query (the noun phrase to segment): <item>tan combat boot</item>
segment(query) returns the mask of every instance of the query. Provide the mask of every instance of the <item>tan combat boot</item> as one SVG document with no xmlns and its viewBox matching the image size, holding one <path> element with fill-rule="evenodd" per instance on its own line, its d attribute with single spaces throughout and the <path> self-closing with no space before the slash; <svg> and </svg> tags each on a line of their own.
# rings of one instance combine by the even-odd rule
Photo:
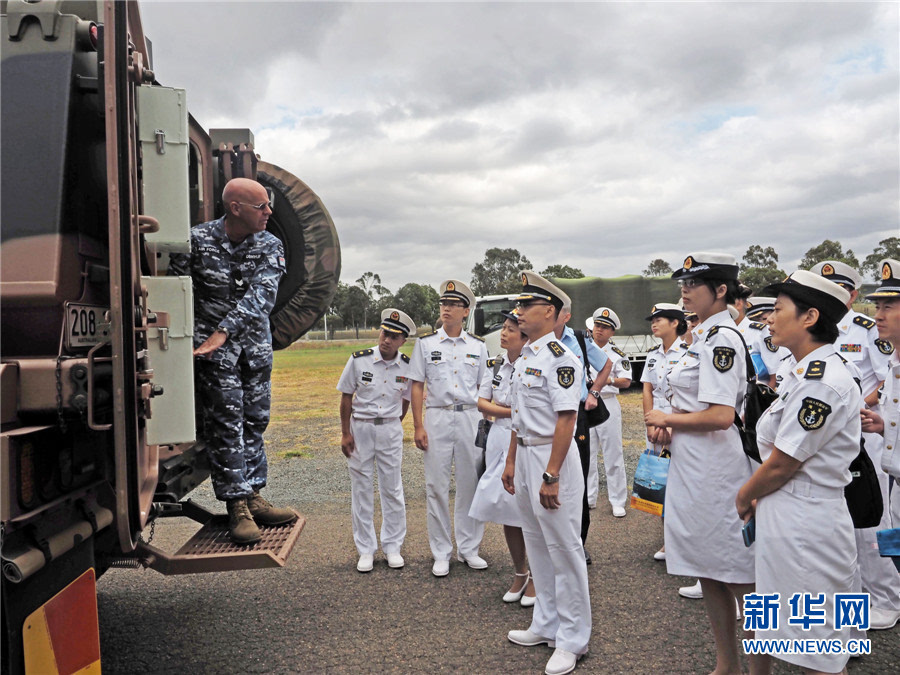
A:
<svg viewBox="0 0 900 675">
<path fill-rule="evenodd" d="M 246 545 L 258 542 L 261 538 L 261 534 L 252 516 L 248 507 L 246 498 L 238 498 L 226 501 L 229 518 L 229 534 L 232 540 L 237 544 Z"/>
<path fill-rule="evenodd" d="M 255 521 L 262 525 L 272 526 L 290 523 L 296 520 L 297 516 L 292 510 L 285 508 L 279 508 L 274 506 L 260 495 L 258 492 L 254 492 L 247 500 L 249 511 Z"/>
</svg>

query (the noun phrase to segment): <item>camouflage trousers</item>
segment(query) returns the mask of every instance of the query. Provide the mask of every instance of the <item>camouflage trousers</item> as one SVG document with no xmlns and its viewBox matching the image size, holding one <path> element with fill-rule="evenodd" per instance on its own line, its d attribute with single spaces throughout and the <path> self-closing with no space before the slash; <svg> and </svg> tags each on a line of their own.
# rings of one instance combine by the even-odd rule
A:
<svg viewBox="0 0 900 675">
<path fill-rule="evenodd" d="M 266 485 L 267 465 L 263 436 L 269 422 L 271 394 L 271 366 L 257 370 L 251 369 L 243 352 L 234 368 L 198 359 L 197 368 L 198 397 L 203 410 L 203 437 L 206 442 L 211 471 L 211 477 L 216 497 L 222 501 L 248 496 Z"/>
</svg>

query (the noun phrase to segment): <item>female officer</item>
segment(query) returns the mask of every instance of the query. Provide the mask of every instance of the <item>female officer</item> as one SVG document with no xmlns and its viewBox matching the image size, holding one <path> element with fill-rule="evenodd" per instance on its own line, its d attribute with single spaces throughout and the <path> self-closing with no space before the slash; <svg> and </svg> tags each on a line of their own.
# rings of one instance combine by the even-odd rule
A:
<svg viewBox="0 0 900 675">
<path fill-rule="evenodd" d="M 715 641 L 718 674 L 740 672 L 734 617 L 735 599 L 753 590 L 754 561 L 741 536 L 742 523 L 732 507 L 738 488 L 750 478 L 751 469 L 734 422 L 736 408 L 741 404 L 746 387 L 746 351 L 726 306 L 734 300 L 738 270 L 734 256 L 718 253 L 699 253 L 686 258 L 681 268 L 671 275 L 680 282 L 685 311 L 694 311 L 701 322 L 693 332 L 693 343 L 669 373 L 667 397 L 672 407 L 671 414 L 655 408 L 644 417 L 648 426 L 671 431 L 671 457 L 665 501 L 665 536 L 667 569 L 670 574 L 699 577 Z M 751 656 L 751 672 L 756 666 Z"/>
<path fill-rule="evenodd" d="M 762 464 L 739 491 L 736 500 L 737 514 L 747 522 L 756 513 L 756 591 L 761 594 L 780 593 L 780 603 L 777 630 L 757 631 L 756 639 L 847 640 L 850 630 L 835 630 L 834 593 L 850 591 L 857 559 L 853 525 L 842 491 L 850 481 L 849 465 L 859 452 L 861 392 L 833 345 L 838 333 L 837 323 L 845 313 L 849 292 L 815 273 L 800 270 L 784 281 L 768 288 L 779 295 L 769 322 L 773 342 L 790 350 L 792 355 L 780 369 L 779 397 L 759 419 L 756 429 Z M 815 607 L 824 610 L 825 621 L 806 628 L 788 621 L 792 614 L 789 600 L 798 592 L 824 596 L 824 603 Z M 843 673 L 848 654 L 827 654 L 777 654 L 781 659 L 802 667 L 806 672 Z M 801 614 L 808 613 L 801 603 Z"/>
<path fill-rule="evenodd" d="M 679 361 L 689 346 L 678 339 L 687 332 L 687 324 L 682 310 L 675 304 L 659 303 L 652 308 L 651 313 L 647 318 L 653 336 L 661 340 L 661 344 L 651 349 L 647 356 L 647 361 L 640 378 L 643 385 L 643 410 L 645 414 L 654 409 L 671 412 L 671 407 L 665 397 L 665 379 L 671 366 Z M 659 443 L 660 429 L 647 426 L 648 447 L 652 447 L 658 454 L 664 451 L 668 452 L 668 443 Z M 665 560 L 665 545 L 653 557 L 657 560 Z"/>
<path fill-rule="evenodd" d="M 494 418 L 486 442 L 485 471 L 478 483 L 469 516 L 478 520 L 503 524 L 504 533 L 515 568 L 515 578 L 512 585 L 502 598 L 506 603 L 519 602 L 523 606 L 529 607 L 535 605 L 535 590 L 527 566 L 524 537 L 521 527 L 521 517 L 515 496 L 510 494 L 504 489 L 502 481 L 511 435 L 510 380 L 514 363 L 520 355 L 527 338 L 519 329 L 516 313 L 502 312 L 505 319 L 500 332 L 500 347 L 506 350 L 506 357 L 500 356 L 487 362 L 487 368 L 479 389 L 478 408 L 485 416 Z"/>
</svg>

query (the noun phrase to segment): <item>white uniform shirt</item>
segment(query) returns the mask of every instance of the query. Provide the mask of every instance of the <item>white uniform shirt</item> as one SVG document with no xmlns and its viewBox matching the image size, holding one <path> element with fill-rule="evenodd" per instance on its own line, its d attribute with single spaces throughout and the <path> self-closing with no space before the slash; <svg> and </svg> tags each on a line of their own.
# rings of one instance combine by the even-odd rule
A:
<svg viewBox="0 0 900 675">
<path fill-rule="evenodd" d="M 667 413 L 671 412 L 671 406 L 665 396 L 667 384 L 667 375 L 672 366 L 678 363 L 688 349 L 688 345 L 678 337 L 670 346 L 668 350 L 664 352 L 661 343 L 648 352 L 647 361 L 641 375 L 640 382 L 645 383 L 650 383 L 652 387 L 653 408 Z"/>
<path fill-rule="evenodd" d="M 625 353 L 617 347 L 610 341 L 600 349 L 605 353 L 612 363 L 609 377 L 613 379 L 625 378 L 632 379 L 631 365 Z M 620 394 L 620 389 L 610 384 L 605 384 L 600 390 L 601 396 L 604 398 Z M 590 376 L 592 380 L 595 380 L 598 374 L 597 370 L 590 366 Z"/>
<path fill-rule="evenodd" d="M 890 358 L 888 371 L 881 400 L 881 409 L 884 422 L 884 448 L 882 456 L 882 468 L 896 479 L 900 479 L 900 355 L 896 350 Z"/>
<path fill-rule="evenodd" d="M 671 394 L 670 403 L 673 409 L 684 412 L 696 412 L 704 410 L 713 404 L 725 405 L 740 409 L 746 392 L 746 360 L 743 343 L 734 330 L 716 330 L 717 325 L 736 327 L 727 309 L 710 317 L 692 331 L 693 341 L 679 361 L 672 366 L 667 378 L 669 386 L 666 395 Z"/>
<path fill-rule="evenodd" d="M 402 400 L 410 400 L 411 382 L 409 378 L 410 358 L 404 354 L 398 353 L 393 360 L 387 361 L 383 359 L 378 347 L 357 351 L 349 358 L 336 388 L 344 394 L 355 394 L 352 403 L 353 416 L 366 419 L 379 418 L 399 418 L 402 413 Z"/>
<path fill-rule="evenodd" d="M 738 330 L 747 342 L 749 341 L 747 337 L 749 328 L 752 321 L 745 315 L 741 321 L 736 324 Z"/>
<path fill-rule="evenodd" d="M 859 411 L 862 404 L 859 388 L 851 372 L 836 353 L 833 345 L 826 345 L 813 351 L 798 363 L 791 357 L 784 362 L 780 371 L 779 397 L 764 413 L 757 424 L 757 435 L 761 458 L 764 462 L 771 454 L 774 447 L 803 463 L 794 475 L 794 479 L 801 478 L 813 484 L 826 487 L 841 488 L 850 482 L 849 464 L 859 454 L 861 430 Z"/>
<path fill-rule="evenodd" d="M 761 360 L 767 372 L 766 377 L 776 375 L 783 361 L 791 355 L 790 351 L 782 346 L 776 346 L 772 341 L 768 325 L 760 322 L 752 322 L 745 337 L 752 357 L 756 357 L 754 361 Z"/>
<path fill-rule="evenodd" d="M 476 404 L 479 386 L 484 376 L 488 355 L 483 341 L 463 331 L 458 338 L 450 338 L 441 327 L 434 333 L 423 336 L 418 339 L 413 351 L 409 376 L 412 380 L 426 383 L 427 389 L 426 407 L 443 407 L 458 404 Z"/>
<path fill-rule="evenodd" d="M 513 370 L 513 364 L 509 363 L 504 356 L 500 356 L 489 360 L 479 389 L 478 396 L 501 406 L 511 408 L 511 382 Z M 508 429 L 511 425 L 511 418 L 496 418 L 493 423 Z M 497 360 L 502 362 L 496 374 L 494 374 L 494 365 Z"/>
<path fill-rule="evenodd" d="M 839 336 L 834 345 L 837 352 L 844 358 L 854 363 L 859 370 L 863 395 L 867 396 L 877 388 L 879 382 L 886 379 L 889 358 L 894 349 L 890 342 L 878 339 L 878 332 L 872 319 L 851 309 L 838 323 Z"/>
<path fill-rule="evenodd" d="M 511 390 L 512 396 L 512 427 L 519 438 L 553 437 L 560 411 L 577 411 L 580 403 L 581 382 L 584 374 L 581 362 L 574 353 L 557 340 L 552 332 L 534 341 L 526 344 L 521 355 L 514 364 Z"/>
</svg>

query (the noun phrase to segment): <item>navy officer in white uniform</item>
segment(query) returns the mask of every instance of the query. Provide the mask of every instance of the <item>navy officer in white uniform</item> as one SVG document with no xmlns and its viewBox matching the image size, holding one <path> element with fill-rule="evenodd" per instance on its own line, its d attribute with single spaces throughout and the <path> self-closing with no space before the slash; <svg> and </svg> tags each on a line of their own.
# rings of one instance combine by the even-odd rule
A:
<svg viewBox="0 0 900 675">
<path fill-rule="evenodd" d="M 590 429 L 591 454 L 587 484 L 587 500 L 590 507 L 595 509 L 599 493 L 599 479 L 598 454 L 602 452 L 607 486 L 607 495 L 614 517 L 624 517 L 626 513 L 625 506 L 628 500 L 627 484 L 624 462 L 621 407 L 617 398 L 621 390 L 629 388 L 633 379 L 630 362 L 626 354 L 612 343 L 611 338 L 620 327 L 621 323 L 616 313 L 608 307 L 599 307 L 594 312 L 591 319 L 592 336 L 595 343 L 607 356 L 612 364 L 609 374 L 603 381 L 593 367 L 590 374 L 594 379 L 593 392 L 598 392 L 610 414 L 606 421 Z"/>
<path fill-rule="evenodd" d="M 839 335 L 834 345 L 837 352 L 859 370 L 861 388 L 867 409 L 877 408 L 878 391 L 887 376 L 889 359 L 895 349 L 890 342 L 881 339 L 873 319 L 852 309 L 852 304 L 857 300 L 863 277 L 852 267 L 839 261 L 829 260 L 819 263 L 809 270 L 843 287 L 851 295 L 846 303 L 847 312 L 838 323 Z M 892 628 L 900 619 L 900 575 L 890 559 L 880 556 L 877 543 L 876 530 L 890 528 L 890 510 L 885 509 L 880 526 L 855 530 L 861 579 L 863 590 L 871 594 L 870 629 L 877 630 Z M 864 433 L 865 446 L 877 473 L 884 503 L 888 503 L 888 475 L 880 468 L 884 441 L 879 434 Z"/>
<path fill-rule="evenodd" d="M 508 640 L 524 646 L 546 644 L 556 647 L 544 671 L 550 675 L 559 675 L 573 671 L 578 659 L 587 652 L 591 631 L 591 612 L 587 573 L 580 534 L 584 484 L 579 455 L 573 435 L 580 402 L 583 367 L 576 355 L 556 339 L 554 328 L 558 314 L 569 299 L 560 289 L 534 272 L 522 272 L 523 288 L 518 300 L 519 327 L 530 338 L 514 368 L 512 382 L 512 435 L 503 482 L 508 491 L 515 494 L 521 511 L 526 548 L 538 595 L 529 629 L 509 631 Z"/>
<path fill-rule="evenodd" d="M 403 436 L 402 420 L 408 409 L 410 396 L 409 357 L 398 352 L 408 336 L 416 332 L 415 323 L 405 312 L 388 307 L 382 312 L 379 344 L 375 347 L 354 352 L 346 365 L 336 388 L 342 393 L 340 411 L 342 432 L 341 449 L 346 457 L 351 481 L 351 503 L 354 541 L 359 554 L 358 572 L 372 571 L 377 542 L 374 528 L 373 467 L 377 464 L 382 515 L 381 542 L 389 567 L 400 568 L 405 564 L 400 552 L 406 533 L 406 513 L 401 474 Z"/>
<path fill-rule="evenodd" d="M 462 326 L 476 298 L 467 285 L 457 280 L 447 280 L 440 285 L 440 307 L 441 329 L 419 337 L 412 353 L 410 377 L 413 381 L 411 396 L 416 446 L 425 452 L 424 463 L 426 485 L 428 537 L 434 561 L 432 573 L 440 577 L 448 575 L 452 550 L 449 499 L 451 468 L 455 463 L 456 494 L 454 511 L 457 558 L 473 569 L 485 569 L 488 563 L 478 555 L 485 524 L 468 515 L 478 482 L 477 468 L 481 458 L 481 450 L 474 445 L 480 413 L 477 409 L 478 390 L 487 366 L 488 355 L 483 340 L 466 332 Z"/>
</svg>

